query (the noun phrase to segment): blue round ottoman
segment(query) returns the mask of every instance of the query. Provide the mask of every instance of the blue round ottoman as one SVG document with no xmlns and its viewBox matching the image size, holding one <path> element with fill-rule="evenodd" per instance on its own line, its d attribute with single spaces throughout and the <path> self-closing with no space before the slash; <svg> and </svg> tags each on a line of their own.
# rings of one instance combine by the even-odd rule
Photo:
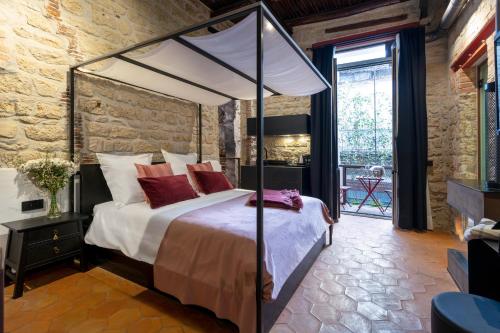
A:
<svg viewBox="0 0 500 333">
<path fill-rule="evenodd" d="M 500 302 L 476 295 L 467 294 L 456 292 L 446 292 L 435 296 L 432 300 L 431 321 L 432 333 L 450 333 L 473 332 L 487 333 L 500 332 Z"/>
</svg>

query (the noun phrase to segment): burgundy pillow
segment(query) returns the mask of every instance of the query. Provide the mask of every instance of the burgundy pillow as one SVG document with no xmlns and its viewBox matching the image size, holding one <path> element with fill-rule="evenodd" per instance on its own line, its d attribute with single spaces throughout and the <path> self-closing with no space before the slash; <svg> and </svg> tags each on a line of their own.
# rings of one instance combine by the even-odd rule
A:
<svg viewBox="0 0 500 333">
<path fill-rule="evenodd" d="M 195 176 L 198 183 L 203 193 L 208 194 L 233 189 L 233 186 L 222 172 L 206 171 L 194 171 Z"/>
<path fill-rule="evenodd" d="M 154 177 L 145 177 L 137 178 L 142 188 L 149 200 L 150 206 L 152 208 L 156 208 L 182 201 L 199 197 L 197 193 L 193 189 L 188 180 L 187 175 L 183 174 L 181 175 Z"/>
</svg>

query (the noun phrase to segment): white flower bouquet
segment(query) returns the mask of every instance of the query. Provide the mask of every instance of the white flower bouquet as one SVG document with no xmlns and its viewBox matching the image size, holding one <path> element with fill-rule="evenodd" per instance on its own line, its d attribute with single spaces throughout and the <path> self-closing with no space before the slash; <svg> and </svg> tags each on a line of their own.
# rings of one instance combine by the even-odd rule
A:
<svg viewBox="0 0 500 333">
<path fill-rule="evenodd" d="M 60 217 L 61 215 L 57 202 L 57 192 L 67 184 L 71 176 L 75 173 L 77 168 L 76 164 L 70 161 L 59 158 L 52 158 L 47 155 L 45 158 L 30 160 L 18 166 L 18 171 L 24 174 L 40 189 L 47 191 L 50 195 L 51 203 L 47 217 L 52 218 Z"/>
</svg>

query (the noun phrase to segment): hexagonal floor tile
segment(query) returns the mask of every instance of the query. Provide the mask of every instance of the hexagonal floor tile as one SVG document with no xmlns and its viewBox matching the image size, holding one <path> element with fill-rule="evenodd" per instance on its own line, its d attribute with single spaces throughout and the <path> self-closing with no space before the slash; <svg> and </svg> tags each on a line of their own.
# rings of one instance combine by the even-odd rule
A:
<svg viewBox="0 0 500 333">
<path fill-rule="evenodd" d="M 399 269 L 395 268 L 385 268 L 383 273 L 395 279 L 408 279 L 408 274 L 405 272 Z"/>
<path fill-rule="evenodd" d="M 370 273 L 383 273 L 383 267 L 377 265 L 373 263 L 365 263 L 367 264 L 363 264 L 362 267 L 364 270 Z"/>
<path fill-rule="evenodd" d="M 319 333 L 352 333 L 352 331 L 351 331 L 341 324 L 339 323 L 335 324 L 329 325 L 322 325 L 321 329 L 320 329 Z"/>
<path fill-rule="evenodd" d="M 368 280 L 372 278 L 372 274 L 361 268 L 352 268 L 350 269 L 349 270 L 349 275 L 350 275 L 360 280 Z"/>
<path fill-rule="evenodd" d="M 339 322 L 353 332 L 362 333 L 371 333 L 371 324 L 370 320 L 369 320 L 358 313 L 354 312 L 342 312 Z"/>
<path fill-rule="evenodd" d="M 324 270 L 314 269 L 313 274 L 315 277 L 321 281 L 332 280 L 333 278 L 333 274 L 328 270 Z"/>
<path fill-rule="evenodd" d="M 357 286 L 359 282 L 359 280 L 352 276 L 348 275 L 337 275 L 336 277 L 336 281 L 340 284 L 346 287 L 353 286 Z"/>
<path fill-rule="evenodd" d="M 331 295 L 339 295 L 344 293 L 345 289 L 345 287 L 338 283 L 332 280 L 327 280 L 329 281 L 322 282 L 320 286 L 321 289 Z"/>
<path fill-rule="evenodd" d="M 394 268 L 395 266 L 393 262 L 387 259 L 381 258 L 376 258 L 378 259 L 373 259 L 373 261 L 372 261 L 374 264 L 379 266 L 383 268 Z"/>
<path fill-rule="evenodd" d="M 339 311 L 355 311 L 357 306 L 357 303 L 351 298 L 345 295 L 335 295 L 330 297 L 329 304 Z"/>
<path fill-rule="evenodd" d="M 289 302 L 286 307 L 291 313 L 309 313 L 311 308 L 312 308 L 312 304 L 303 297 L 300 295 L 295 294 Z"/>
<path fill-rule="evenodd" d="M 326 324 L 333 324 L 337 322 L 340 316 L 340 312 L 338 311 L 332 306 L 328 304 L 324 305 L 315 304 L 312 308 L 311 313 L 323 323 Z"/>
<path fill-rule="evenodd" d="M 383 308 L 389 310 L 398 310 L 402 309 L 402 305 L 400 300 L 397 298 L 393 296 L 385 294 L 372 294 L 372 301 Z"/>
<path fill-rule="evenodd" d="M 370 301 L 371 299 L 371 294 L 367 291 L 359 287 L 347 287 L 345 291 L 345 294 L 353 299 L 358 302 L 363 301 Z"/>
<path fill-rule="evenodd" d="M 409 289 L 398 286 L 388 286 L 386 289 L 386 294 L 395 296 L 401 300 L 410 300 L 414 299 L 413 293 Z"/>
<path fill-rule="evenodd" d="M 389 319 L 403 329 L 408 330 L 421 330 L 423 327 L 421 322 L 417 316 L 408 311 L 404 310 L 389 310 L 388 315 Z"/>
<path fill-rule="evenodd" d="M 357 308 L 357 312 L 358 312 L 367 318 L 373 321 L 380 320 L 386 320 L 387 318 L 387 310 L 372 302 L 358 302 Z"/>
<path fill-rule="evenodd" d="M 398 281 L 394 278 L 386 274 L 373 274 L 373 280 L 378 282 L 386 286 L 396 286 L 398 283 Z"/>
<path fill-rule="evenodd" d="M 382 321 L 372 321 L 372 333 L 405 333 L 405 331 L 403 330 L 393 322 L 385 320 L 380 320 Z"/>
<path fill-rule="evenodd" d="M 383 293 L 385 292 L 385 288 L 381 283 L 371 280 L 360 280 L 358 284 L 359 286 L 360 287 L 371 293 Z"/>
<path fill-rule="evenodd" d="M 311 314 L 293 314 L 288 326 L 292 328 L 293 331 L 298 332 L 318 332 L 321 326 L 321 322 L 315 317 Z"/>
<path fill-rule="evenodd" d="M 303 297 L 310 301 L 310 302 L 314 304 L 319 303 L 324 303 L 328 302 L 329 298 L 329 295 L 325 292 L 318 288 L 305 288 L 303 292 Z"/>
</svg>

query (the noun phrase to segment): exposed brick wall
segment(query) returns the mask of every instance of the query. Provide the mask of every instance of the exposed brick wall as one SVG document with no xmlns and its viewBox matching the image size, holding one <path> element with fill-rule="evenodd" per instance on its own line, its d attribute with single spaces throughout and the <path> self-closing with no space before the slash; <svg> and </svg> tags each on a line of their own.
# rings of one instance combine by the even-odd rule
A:
<svg viewBox="0 0 500 333">
<path fill-rule="evenodd" d="M 87 1 L 69 0 L 19 0 L 0 2 L 0 87 L 0 167 L 12 166 L 15 158 L 29 159 L 51 151 L 67 157 L 68 147 L 68 118 L 67 73 L 69 65 L 162 34 L 205 20 L 209 17 L 209 10 L 197 0 L 115 0 L 91 0 Z M 213 125 L 208 114 L 204 131 L 205 152 L 218 156 L 217 135 L 218 131 L 216 117 Z M 195 149 L 191 137 L 185 134 L 169 136 L 169 140 L 180 140 L 178 150 Z M 185 122 L 185 131 L 195 135 L 192 112 L 187 112 Z M 172 100 L 164 99 L 162 110 L 172 109 Z M 109 148 L 108 144 L 100 144 L 93 148 Z M 185 116 L 179 113 L 174 117 L 178 120 Z M 170 124 L 166 123 L 164 130 L 171 130 Z M 138 93 L 138 98 L 144 98 L 144 93 Z M 132 151 L 138 151 L 136 142 Z M 119 150 L 128 151 L 123 145 Z M 76 121 L 86 122 L 84 117 Z M 151 99 L 159 102 L 156 96 Z M 109 88 L 118 88 L 110 84 Z M 180 101 L 181 110 L 184 104 Z"/>
</svg>

